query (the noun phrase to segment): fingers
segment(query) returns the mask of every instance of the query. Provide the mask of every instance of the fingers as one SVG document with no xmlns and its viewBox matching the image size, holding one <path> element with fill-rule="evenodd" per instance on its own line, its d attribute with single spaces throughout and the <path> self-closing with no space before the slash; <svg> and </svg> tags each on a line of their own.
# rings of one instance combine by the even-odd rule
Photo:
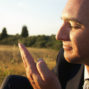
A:
<svg viewBox="0 0 89 89">
<path fill-rule="evenodd" d="M 37 70 L 36 69 L 36 65 L 34 61 L 34 60 L 31 55 L 25 47 L 24 45 L 19 43 L 18 45 L 20 50 L 21 56 L 25 66 L 25 68 L 29 68 L 31 70 L 29 71 L 33 71 L 36 72 Z"/>
<path fill-rule="evenodd" d="M 42 88 L 45 87 L 44 84 L 45 81 L 46 83 L 49 78 L 50 76 L 51 78 L 51 72 L 48 68 L 44 61 L 40 60 L 41 61 L 37 62 L 37 66 L 34 61 L 34 60 L 28 51 L 25 47 L 24 45 L 20 44 L 19 43 L 19 47 L 22 58 L 25 65 L 26 70 L 26 74 L 34 89 L 45 89 L 47 88 Z M 50 88 L 49 88 L 48 89 L 52 89 Z"/>
<path fill-rule="evenodd" d="M 42 78 L 43 81 L 49 80 L 48 79 L 51 71 L 49 70 L 47 66 L 43 60 L 41 60 L 37 63 L 36 67 L 37 65 L 37 69 L 39 73 Z"/>
<path fill-rule="evenodd" d="M 40 81 L 40 77 L 37 70 L 36 65 L 33 58 L 32 57 L 28 51 L 25 47 L 24 45 L 20 44 L 18 44 L 20 50 L 21 56 L 25 66 L 27 78 L 28 78 L 34 89 L 38 89 L 37 87 L 37 83 L 38 79 L 37 81 L 38 78 Z"/>
<path fill-rule="evenodd" d="M 58 79 L 57 78 L 48 68 L 44 61 L 42 60 L 41 60 L 37 63 L 36 67 L 37 65 L 37 69 L 42 79 L 44 84 L 42 85 L 42 89 L 62 89 Z"/>
</svg>

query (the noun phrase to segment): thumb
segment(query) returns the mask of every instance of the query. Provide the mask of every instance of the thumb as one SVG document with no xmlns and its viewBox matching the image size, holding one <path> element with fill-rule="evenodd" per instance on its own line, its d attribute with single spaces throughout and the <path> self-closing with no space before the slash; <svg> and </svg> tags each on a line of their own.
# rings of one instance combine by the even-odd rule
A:
<svg viewBox="0 0 89 89">
<path fill-rule="evenodd" d="M 45 62 L 42 60 L 42 59 L 38 61 L 36 67 L 37 65 L 37 69 L 39 73 L 42 78 L 43 81 L 45 81 L 49 78 L 50 74 L 50 71 L 47 66 Z"/>
</svg>

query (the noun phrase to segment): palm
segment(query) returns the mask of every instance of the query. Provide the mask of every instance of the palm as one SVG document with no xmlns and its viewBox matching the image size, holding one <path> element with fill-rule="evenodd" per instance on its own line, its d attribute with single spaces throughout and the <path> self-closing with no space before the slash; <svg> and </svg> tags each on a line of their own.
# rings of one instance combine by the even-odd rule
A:
<svg viewBox="0 0 89 89">
<path fill-rule="evenodd" d="M 56 74 L 54 74 L 49 70 L 47 66 L 43 60 L 38 61 L 37 64 L 34 62 L 34 60 L 28 51 L 25 47 L 24 45 L 20 44 L 19 45 L 20 50 L 22 58 L 22 59 L 24 63 L 25 68 L 27 77 L 32 85 L 34 89 L 61 89 L 60 83 L 59 82 L 56 76 L 54 75 Z"/>
</svg>

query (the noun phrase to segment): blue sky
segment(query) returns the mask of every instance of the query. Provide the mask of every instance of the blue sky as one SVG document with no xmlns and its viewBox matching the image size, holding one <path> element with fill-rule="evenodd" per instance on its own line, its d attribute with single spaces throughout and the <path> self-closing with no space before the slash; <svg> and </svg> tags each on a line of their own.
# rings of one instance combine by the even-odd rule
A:
<svg viewBox="0 0 89 89">
<path fill-rule="evenodd" d="M 0 0 L 0 32 L 2 31 L 3 27 L 6 27 L 7 29 L 8 34 L 15 34 L 19 33 L 20 35 L 22 28 L 22 26 L 25 25 L 28 27 L 29 33 L 31 35 L 37 35 L 41 34 L 40 35 L 44 34 L 47 35 L 56 34 L 60 26 L 61 22 L 60 18 L 61 16 L 62 11 L 67 1 L 68 0 Z"/>
</svg>

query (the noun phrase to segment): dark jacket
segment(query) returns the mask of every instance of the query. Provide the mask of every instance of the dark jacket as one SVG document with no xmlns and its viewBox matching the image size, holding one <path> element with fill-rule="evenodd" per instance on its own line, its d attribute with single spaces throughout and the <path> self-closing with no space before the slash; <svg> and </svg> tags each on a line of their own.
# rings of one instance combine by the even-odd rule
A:
<svg viewBox="0 0 89 89">
<path fill-rule="evenodd" d="M 62 89 L 83 89 L 83 88 L 82 85 L 83 87 L 84 77 L 84 66 L 79 64 L 71 64 L 66 61 L 64 57 L 64 53 L 63 49 L 61 49 L 57 57 L 57 64 L 55 68 L 55 71 L 57 75 L 62 86 Z"/>
</svg>

